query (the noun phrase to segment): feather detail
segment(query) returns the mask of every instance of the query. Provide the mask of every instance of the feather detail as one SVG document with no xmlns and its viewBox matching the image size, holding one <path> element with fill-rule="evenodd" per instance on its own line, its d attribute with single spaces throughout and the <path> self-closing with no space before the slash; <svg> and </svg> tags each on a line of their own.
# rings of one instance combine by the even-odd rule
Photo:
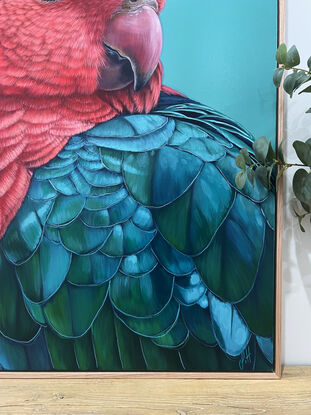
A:
<svg viewBox="0 0 311 415">
<path fill-rule="evenodd" d="M 18 164 L 17 162 L 13 162 L 5 169 L 0 172 L 0 184 L 1 194 L 5 189 L 7 190 L 0 198 L 0 240 L 5 232 L 9 223 L 10 223 L 15 216 L 21 205 L 27 192 L 29 186 L 32 173 L 22 165 Z"/>
<path fill-rule="evenodd" d="M 186 97 L 183 94 L 167 86 L 163 85 L 162 84 L 161 92 L 163 92 L 165 94 L 175 96 Z"/>
</svg>

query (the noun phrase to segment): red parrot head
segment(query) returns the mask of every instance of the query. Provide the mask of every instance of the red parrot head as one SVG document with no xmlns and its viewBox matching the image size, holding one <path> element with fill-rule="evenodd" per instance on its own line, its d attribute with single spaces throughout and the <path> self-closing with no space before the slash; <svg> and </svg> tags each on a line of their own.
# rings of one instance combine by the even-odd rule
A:
<svg viewBox="0 0 311 415">
<path fill-rule="evenodd" d="M 8 95 L 26 93 L 32 95 L 51 95 L 92 94 L 95 90 L 116 91 L 132 85 L 136 92 L 142 89 L 148 82 L 159 65 L 162 43 L 161 27 L 158 15 L 164 5 L 165 0 L 23 0 L 17 4 L 16 0 L 2 0 L 0 16 L 0 93 Z"/>
</svg>

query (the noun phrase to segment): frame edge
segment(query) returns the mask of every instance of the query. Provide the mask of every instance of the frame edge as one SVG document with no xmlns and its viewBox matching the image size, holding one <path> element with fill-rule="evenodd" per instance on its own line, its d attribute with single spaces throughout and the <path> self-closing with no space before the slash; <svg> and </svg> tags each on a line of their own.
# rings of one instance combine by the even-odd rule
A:
<svg viewBox="0 0 311 415">
<path fill-rule="evenodd" d="M 276 229 L 276 287 L 275 322 L 276 326 L 275 331 L 275 374 L 280 379 L 282 375 L 282 255 L 283 221 L 283 182 L 282 179 L 279 183 L 279 188 L 277 193 L 276 210 L 277 214 Z M 284 125 L 284 93 L 282 88 L 279 88 L 277 98 L 277 110 L 278 114 L 277 123 L 277 146 L 280 145 L 283 137 Z M 285 41 L 285 0 L 278 0 L 278 46 Z"/>
</svg>

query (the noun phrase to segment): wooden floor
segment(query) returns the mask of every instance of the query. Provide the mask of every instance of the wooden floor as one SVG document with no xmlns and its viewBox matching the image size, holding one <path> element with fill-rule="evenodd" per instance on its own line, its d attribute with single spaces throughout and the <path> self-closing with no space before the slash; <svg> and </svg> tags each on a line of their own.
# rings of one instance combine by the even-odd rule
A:
<svg viewBox="0 0 311 415">
<path fill-rule="evenodd" d="M 289 367 L 284 370 L 283 380 L 256 381 L 188 380 L 78 380 L 53 379 L 37 380 L 0 380 L 0 414 L 25 415 L 29 414 L 50 415 L 54 414 L 69 415 L 87 415 L 91 414 L 110 415 L 213 415 L 223 414 L 242 415 L 276 414 L 311 415 L 311 367 Z"/>
</svg>

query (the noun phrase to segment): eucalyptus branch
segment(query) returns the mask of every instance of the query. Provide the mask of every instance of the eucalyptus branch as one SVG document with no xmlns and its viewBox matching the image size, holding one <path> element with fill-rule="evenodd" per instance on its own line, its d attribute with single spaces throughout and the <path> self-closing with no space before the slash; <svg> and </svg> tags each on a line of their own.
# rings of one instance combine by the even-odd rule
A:
<svg viewBox="0 0 311 415">
<path fill-rule="evenodd" d="M 292 168 L 298 168 L 294 176 L 293 183 L 293 190 L 296 197 L 300 203 L 303 210 L 301 214 L 295 211 L 295 214 L 298 219 L 301 230 L 305 232 L 302 222 L 307 217 L 311 216 L 311 138 L 305 142 L 296 140 L 293 144 L 297 157 L 300 162 L 294 162 L 290 163 L 285 160 L 282 148 L 282 142 L 276 153 L 271 143 L 264 137 L 259 137 L 253 144 L 253 152 L 258 162 L 254 162 L 253 157 L 246 148 L 242 148 L 239 154 L 236 158 L 236 165 L 241 170 L 236 176 L 236 185 L 242 192 L 248 180 L 253 187 L 262 185 L 269 189 L 277 187 L 280 179 L 286 171 Z M 284 91 L 291 96 L 303 86 L 306 87 L 299 93 L 311 93 L 311 56 L 307 63 L 308 69 L 300 67 L 301 59 L 297 48 L 293 45 L 288 51 L 286 44 L 281 44 L 276 53 L 276 59 L 279 66 L 276 70 L 273 79 L 275 86 L 279 88 L 283 84 Z M 311 114 L 311 108 L 306 112 Z"/>
<path fill-rule="evenodd" d="M 238 189 L 242 191 L 249 181 L 253 188 L 263 186 L 270 190 L 278 186 L 279 181 L 286 171 L 292 168 L 299 168 L 294 177 L 293 186 L 295 195 L 300 202 L 304 211 L 301 215 L 295 210 L 295 214 L 299 222 L 300 229 L 305 232 L 302 222 L 307 216 L 311 216 L 311 139 L 306 143 L 295 140 L 294 147 L 301 163 L 289 162 L 285 161 L 281 145 L 276 155 L 271 143 L 264 137 L 257 138 L 253 145 L 253 152 L 258 162 L 254 162 L 253 157 L 246 148 L 242 148 L 239 154 L 236 158 L 236 166 L 241 170 L 236 176 L 236 185 Z"/>
</svg>

